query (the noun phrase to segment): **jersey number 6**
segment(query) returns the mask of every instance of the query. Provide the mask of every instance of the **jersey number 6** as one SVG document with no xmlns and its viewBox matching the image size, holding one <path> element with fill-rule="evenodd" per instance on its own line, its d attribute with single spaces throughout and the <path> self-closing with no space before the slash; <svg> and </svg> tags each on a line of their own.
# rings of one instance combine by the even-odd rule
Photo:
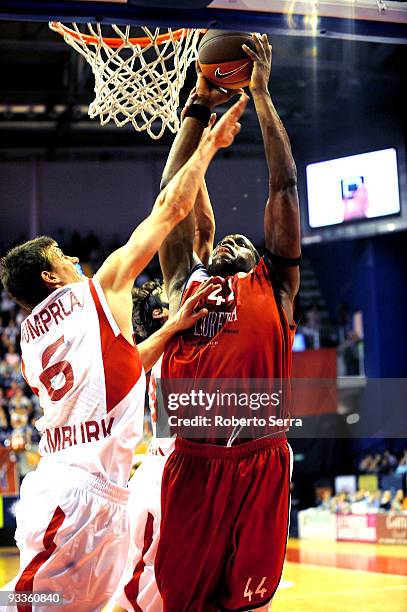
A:
<svg viewBox="0 0 407 612">
<path fill-rule="evenodd" d="M 42 354 L 42 367 L 45 368 L 39 377 L 40 381 L 45 387 L 52 401 L 58 401 L 74 386 L 74 376 L 71 364 L 67 361 L 63 360 L 47 367 L 52 357 L 60 346 L 64 343 L 64 336 L 63 336 L 47 347 Z M 55 389 L 52 384 L 53 379 L 60 374 L 64 374 L 65 381 L 63 386 Z"/>
</svg>

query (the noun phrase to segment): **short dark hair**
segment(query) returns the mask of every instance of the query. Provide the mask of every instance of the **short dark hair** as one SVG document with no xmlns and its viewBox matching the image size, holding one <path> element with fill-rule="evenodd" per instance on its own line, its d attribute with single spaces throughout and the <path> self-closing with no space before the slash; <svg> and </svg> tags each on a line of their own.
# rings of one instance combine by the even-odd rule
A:
<svg viewBox="0 0 407 612">
<path fill-rule="evenodd" d="M 168 304 L 164 304 L 161 299 L 160 294 L 164 285 L 161 280 L 155 279 L 144 283 L 141 287 L 136 287 L 132 289 L 133 311 L 132 317 L 133 329 L 136 336 L 136 341 L 140 342 L 148 337 L 162 326 L 162 322 L 153 318 L 152 314 L 153 310 L 158 309 L 168 308 Z"/>
<path fill-rule="evenodd" d="M 49 295 L 49 291 L 46 285 L 41 278 L 41 272 L 45 270 L 52 270 L 52 262 L 49 255 L 49 248 L 56 244 L 55 240 L 47 236 L 41 236 L 17 246 L 8 251 L 6 255 L 1 259 L 0 278 L 5 288 L 16 302 L 25 308 L 32 309 Z"/>
</svg>

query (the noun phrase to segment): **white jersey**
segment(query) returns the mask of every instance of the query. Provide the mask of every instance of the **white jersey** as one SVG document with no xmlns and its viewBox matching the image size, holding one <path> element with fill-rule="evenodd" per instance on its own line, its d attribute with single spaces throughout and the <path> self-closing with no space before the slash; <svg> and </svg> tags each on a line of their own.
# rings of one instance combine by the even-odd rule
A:
<svg viewBox="0 0 407 612">
<path fill-rule="evenodd" d="M 78 467 L 121 486 L 127 485 L 134 447 L 142 436 L 145 392 L 145 376 L 137 349 L 124 338 L 111 313 L 99 282 L 95 278 L 68 285 L 56 290 L 37 306 L 21 325 L 22 370 L 28 383 L 39 396 L 44 415 L 35 424 L 42 434 L 40 449 L 43 462 L 58 462 Z"/>
<path fill-rule="evenodd" d="M 156 584 L 154 566 L 156 553 L 159 541 L 161 516 L 161 489 L 162 475 L 167 459 L 174 449 L 175 445 L 175 438 L 157 438 L 157 414 L 159 401 L 156 395 L 161 391 L 158 384 L 161 374 L 161 357 L 152 368 L 148 388 L 148 400 L 153 430 L 153 437 L 149 445 L 147 454 L 129 482 L 129 489 L 130 549 L 126 567 L 113 601 L 128 611 L 139 610 L 146 612 L 162 612 L 163 608 L 162 600 Z"/>
<path fill-rule="evenodd" d="M 153 432 L 153 437 L 149 445 L 148 454 L 167 456 L 174 450 L 175 442 L 175 438 L 165 437 L 161 438 L 157 436 L 157 428 L 156 424 L 157 420 L 157 393 L 159 393 L 159 387 L 156 386 L 161 376 L 161 371 L 162 355 L 159 360 L 154 365 L 151 370 L 148 388 L 148 400 L 151 417 Z"/>
</svg>

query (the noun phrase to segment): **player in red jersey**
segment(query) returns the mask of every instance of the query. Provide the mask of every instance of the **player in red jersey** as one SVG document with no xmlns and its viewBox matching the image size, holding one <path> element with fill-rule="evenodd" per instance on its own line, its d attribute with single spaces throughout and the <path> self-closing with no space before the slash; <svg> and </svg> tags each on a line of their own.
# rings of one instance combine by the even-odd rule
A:
<svg viewBox="0 0 407 612">
<path fill-rule="evenodd" d="M 156 401 L 157 381 L 161 376 L 161 357 L 154 365 L 150 373 L 148 388 L 148 400 L 153 428 L 153 436 L 146 455 L 129 483 L 129 492 L 130 551 L 127 566 L 115 597 L 118 604 L 114 610 L 131 610 L 138 609 L 158 612 L 162 611 L 162 600 L 155 581 L 154 567 L 155 557 L 159 539 L 161 511 L 161 485 L 162 475 L 167 458 L 173 451 L 175 443 L 174 438 L 156 436 Z M 139 288 L 133 290 L 133 327 L 137 338 L 146 339 L 159 329 L 168 318 L 168 298 L 165 292 L 162 281 L 147 281 Z M 196 225 L 193 249 L 202 263 L 207 265 L 212 251 L 215 229 L 215 220 L 205 184 L 202 184 L 194 208 Z"/>
<path fill-rule="evenodd" d="M 254 63 L 250 87 L 261 128 L 269 171 L 269 194 L 264 217 L 266 253 L 261 259 L 250 240 L 240 233 L 227 236 L 215 247 L 209 267 L 205 269 L 193 254 L 194 220 L 192 212 L 165 240 L 160 250 L 160 259 L 172 312 L 209 277 L 215 276 L 219 287 L 205 300 L 208 313 L 194 328 L 175 336 L 167 345 L 162 364 L 162 377 L 171 384 L 177 379 L 192 379 L 197 390 L 200 378 L 240 379 L 248 390 L 255 379 L 273 379 L 282 382 L 290 377 L 292 344 L 295 331 L 294 304 L 299 286 L 300 228 L 295 166 L 288 137 L 271 100 L 268 83 L 271 67 L 271 49 L 266 35 L 253 37 L 256 51 L 243 47 Z M 253 433 L 249 430 L 236 438 L 238 430 L 230 431 L 229 441 L 215 438 L 211 429 L 198 441 L 178 437 L 163 474 L 161 531 L 155 566 L 157 584 L 162 596 L 164 612 L 185 612 L 266 609 L 280 581 L 288 531 L 289 508 L 290 452 L 284 432 L 277 428 L 267 432 L 265 438 L 246 440 Z M 163 177 L 163 186 L 189 157 L 199 142 L 206 123 L 221 94 L 198 75 L 194 101 L 174 142 Z M 287 405 L 282 401 L 279 416 L 283 416 Z"/>
<path fill-rule="evenodd" d="M 36 425 L 43 434 L 40 445 L 41 460 L 37 469 L 24 479 L 17 514 L 16 540 L 20 549 L 20 573 L 5 589 L 15 591 L 14 603 L 27 601 L 27 593 L 49 591 L 61 593 L 64 610 L 99 611 L 112 597 L 122 573 L 128 549 L 127 485 L 134 447 L 142 433 L 145 389 L 143 367 L 148 370 L 162 353 L 165 342 L 180 327 L 170 322 L 143 343 L 140 355 L 133 341 L 131 291 L 135 278 L 147 264 L 170 231 L 192 209 L 207 168 L 213 156 L 220 147 L 229 146 L 241 126 L 238 122 L 247 101 L 243 95 L 214 128 L 208 130 L 196 152 L 158 197 L 151 213 L 143 223 L 135 229 L 127 243 L 110 255 L 92 279 L 85 278 L 76 268 L 79 259 L 64 254 L 52 238 L 41 237 L 13 248 L 2 260 L 1 280 L 16 301 L 29 312 L 22 326 L 21 342 L 24 375 L 28 383 L 39 395 L 44 414 Z M 198 312 L 190 301 L 181 318 L 190 325 L 207 311 Z M 32 605 L 19 607 L 40 612 L 49 609 L 48 600 L 40 599 Z"/>
</svg>

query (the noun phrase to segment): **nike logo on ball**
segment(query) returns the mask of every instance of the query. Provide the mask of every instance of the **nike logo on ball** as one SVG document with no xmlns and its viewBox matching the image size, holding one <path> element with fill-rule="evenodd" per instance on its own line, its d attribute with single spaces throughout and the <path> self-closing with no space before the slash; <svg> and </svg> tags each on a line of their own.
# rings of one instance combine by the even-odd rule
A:
<svg viewBox="0 0 407 612">
<path fill-rule="evenodd" d="M 240 71 L 247 66 L 249 62 L 246 62 L 246 63 L 230 71 L 223 73 L 220 70 L 218 66 L 215 71 L 215 77 L 220 79 L 225 78 L 234 74 Z"/>
</svg>

